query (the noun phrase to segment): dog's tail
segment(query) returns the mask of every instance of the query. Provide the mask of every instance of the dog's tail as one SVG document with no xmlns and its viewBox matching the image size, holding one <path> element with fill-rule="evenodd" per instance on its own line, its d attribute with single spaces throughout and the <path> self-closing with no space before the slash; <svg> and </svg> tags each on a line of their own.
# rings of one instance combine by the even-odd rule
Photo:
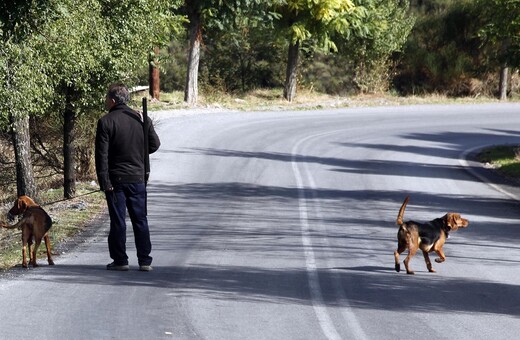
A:
<svg viewBox="0 0 520 340">
<path fill-rule="evenodd" d="M 13 225 L 8 225 L 8 224 L 4 222 L 0 222 L 0 227 L 7 229 L 14 229 L 19 228 L 19 227 L 18 223 Z"/>
<path fill-rule="evenodd" d="M 405 209 L 409 200 L 409 198 L 411 197 L 407 196 L 404 201 L 399 211 L 398 216 L 396 222 L 396 224 L 400 226 L 403 224 L 403 220 Z"/>
</svg>

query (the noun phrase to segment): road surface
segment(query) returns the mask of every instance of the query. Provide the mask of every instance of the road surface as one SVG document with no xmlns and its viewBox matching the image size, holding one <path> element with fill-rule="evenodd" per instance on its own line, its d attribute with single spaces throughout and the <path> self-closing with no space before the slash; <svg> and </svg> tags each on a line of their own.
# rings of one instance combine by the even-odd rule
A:
<svg viewBox="0 0 520 340">
<path fill-rule="evenodd" d="M 107 221 L 100 224 L 98 233 L 71 253 L 55 257 L 56 266 L 48 267 L 42 257 L 39 268 L 26 270 L 17 267 L 0 277 L 0 339 L 377 339 L 512 339 L 520 334 L 520 209 L 518 188 L 496 178 L 470 159 L 474 152 L 485 145 L 520 143 L 520 104 L 492 104 L 486 105 L 450 105 L 336 109 L 318 111 L 187 114 L 156 113 L 157 127 L 163 147 L 152 157 L 152 173 L 149 188 L 149 221 L 152 232 L 154 272 L 138 272 L 131 228 L 128 234 L 130 272 L 108 272 L 104 266 L 110 262 L 106 243 Z M 412 196 L 404 217 L 424 222 L 442 216 L 447 212 L 458 212 L 470 220 L 470 227 L 452 233 L 444 248 L 448 261 L 433 264 L 438 273 L 428 273 L 420 253 L 410 262 L 417 275 L 394 272 L 393 253 L 396 247 L 396 213 L 407 195 Z"/>
</svg>

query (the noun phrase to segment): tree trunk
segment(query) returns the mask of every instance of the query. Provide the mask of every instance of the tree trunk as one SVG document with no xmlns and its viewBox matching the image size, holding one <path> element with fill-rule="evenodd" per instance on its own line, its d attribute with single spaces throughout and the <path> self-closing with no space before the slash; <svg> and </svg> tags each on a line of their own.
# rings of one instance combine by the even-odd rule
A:
<svg viewBox="0 0 520 340">
<path fill-rule="evenodd" d="M 160 73 L 158 65 L 159 62 L 157 57 L 159 53 L 159 48 L 155 47 L 153 51 L 153 58 L 151 53 L 150 55 L 149 66 L 149 93 L 151 98 L 159 100 L 160 94 Z"/>
<path fill-rule="evenodd" d="M 33 199 L 37 199 L 37 191 L 33 172 L 30 149 L 29 117 L 17 117 L 11 114 L 9 117 L 12 128 L 11 136 L 14 149 L 16 166 L 17 196 L 26 195 L 32 197 Z"/>
<path fill-rule="evenodd" d="M 508 37 L 501 42 L 499 59 L 501 63 L 500 77 L 499 82 L 499 98 L 502 102 L 502 100 L 507 100 L 508 80 L 508 73 L 509 73 L 507 57 L 509 49 L 511 45 L 511 41 Z"/>
<path fill-rule="evenodd" d="M 190 33 L 190 49 L 188 59 L 188 68 L 186 77 L 184 101 L 190 105 L 196 104 L 198 97 L 198 72 L 200 56 L 200 49 L 202 38 L 202 31 L 199 12 L 193 11 L 188 14 Z"/>
<path fill-rule="evenodd" d="M 286 78 L 284 90 L 284 98 L 290 102 L 294 99 L 296 93 L 297 81 L 297 74 L 299 51 L 299 41 L 294 44 L 290 44 L 288 52 L 288 59 L 286 73 Z"/>
<path fill-rule="evenodd" d="M 502 100 L 507 100 L 508 82 L 508 69 L 507 65 L 503 65 L 501 68 L 500 74 L 499 95 L 499 99 Z"/>
<path fill-rule="evenodd" d="M 75 161 L 75 149 L 74 145 L 75 135 L 74 133 L 76 117 L 72 104 L 73 88 L 68 87 L 66 91 L 66 99 L 64 115 L 63 136 L 63 147 L 64 169 L 64 180 L 63 184 L 64 190 L 64 198 L 69 199 L 74 197 L 76 193 L 76 189 L 75 184 L 76 184 Z"/>
</svg>

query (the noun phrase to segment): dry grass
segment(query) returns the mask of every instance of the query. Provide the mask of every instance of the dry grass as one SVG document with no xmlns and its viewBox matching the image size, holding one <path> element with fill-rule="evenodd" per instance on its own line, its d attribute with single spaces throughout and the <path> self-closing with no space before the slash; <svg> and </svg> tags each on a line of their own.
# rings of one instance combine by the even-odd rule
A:
<svg viewBox="0 0 520 340">
<path fill-rule="evenodd" d="M 299 89 L 295 99 L 291 103 L 283 99 L 283 89 L 260 89 L 237 95 L 221 93 L 199 93 L 197 108 L 219 108 L 242 111 L 285 110 L 301 110 L 342 107 L 389 106 L 423 104 L 452 104 L 475 103 L 500 102 L 497 99 L 483 96 L 473 97 L 455 98 L 440 94 L 436 94 L 424 96 L 414 96 L 402 97 L 389 94 L 363 94 L 345 97 L 323 94 L 305 88 Z M 186 109 L 191 108 L 183 100 L 184 92 L 160 93 L 160 101 L 152 100 L 149 105 L 149 110 L 165 110 Z M 137 107 L 141 106 L 140 97 L 133 103 Z"/>
</svg>

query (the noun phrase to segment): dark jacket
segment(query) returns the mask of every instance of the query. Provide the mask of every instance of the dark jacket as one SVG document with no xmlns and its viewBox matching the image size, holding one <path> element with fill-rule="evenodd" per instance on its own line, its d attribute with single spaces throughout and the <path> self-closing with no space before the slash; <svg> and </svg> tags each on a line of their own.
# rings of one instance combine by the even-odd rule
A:
<svg viewBox="0 0 520 340">
<path fill-rule="evenodd" d="M 105 190 L 118 183 L 138 183 L 144 181 L 145 171 L 144 142 L 144 135 L 142 119 L 142 115 L 123 104 L 119 104 L 112 108 L 109 112 L 98 120 L 95 144 L 95 154 L 96 172 L 101 190 Z M 150 154 L 156 151 L 160 145 L 160 140 L 154 129 L 149 117 L 146 125 L 148 128 L 148 153 Z"/>
</svg>

